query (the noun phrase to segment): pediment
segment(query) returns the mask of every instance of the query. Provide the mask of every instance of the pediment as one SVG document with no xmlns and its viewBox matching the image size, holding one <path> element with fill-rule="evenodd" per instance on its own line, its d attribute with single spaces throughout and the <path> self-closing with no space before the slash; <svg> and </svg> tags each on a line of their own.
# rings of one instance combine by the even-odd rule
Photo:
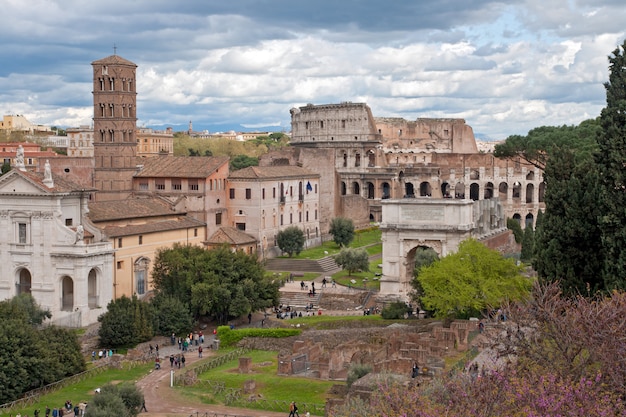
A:
<svg viewBox="0 0 626 417">
<path fill-rule="evenodd" d="M 9 194 L 13 195 L 26 194 L 30 195 L 35 194 L 45 195 L 51 192 L 47 189 L 15 171 L 11 171 L 0 177 L 0 194 Z"/>
</svg>

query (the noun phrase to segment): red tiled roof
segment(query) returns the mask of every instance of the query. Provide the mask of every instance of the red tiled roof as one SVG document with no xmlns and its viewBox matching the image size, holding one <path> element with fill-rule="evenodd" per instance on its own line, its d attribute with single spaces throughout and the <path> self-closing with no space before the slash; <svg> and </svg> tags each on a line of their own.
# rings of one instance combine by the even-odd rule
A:
<svg viewBox="0 0 626 417">
<path fill-rule="evenodd" d="M 136 67 L 138 66 L 136 64 L 117 55 L 111 55 L 111 56 L 101 59 L 92 62 L 92 65 L 102 64 L 111 65 L 128 65 Z"/>
<path fill-rule="evenodd" d="M 319 178 L 319 175 L 301 167 L 285 165 L 286 166 L 253 166 L 234 171 L 229 174 L 229 179 L 277 179 L 300 178 Z"/>
<path fill-rule="evenodd" d="M 186 157 L 164 156 L 157 156 L 159 157 L 145 158 L 142 162 L 144 167 L 134 177 L 158 177 L 191 178 L 207 178 L 220 167 L 228 163 L 229 158 L 225 156 L 219 157 Z"/>
<path fill-rule="evenodd" d="M 256 244 L 257 240 L 252 236 L 240 230 L 233 227 L 226 226 L 220 228 L 208 239 L 207 244 L 224 244 L 239 245 L 252 243 Z"/>
<path fill-rule="evenodd" d="M 153 198 L 133 198 L 135 199 L 118 200 L 95 202 L 89 203 L 89 218 L 94 222 L 99 222 L 137 218 L 148 217 L 159 217 L 177 214 L 170 205 L 159 199 Z"/>
<path fill-rule="evenodd" d="M 72 182 L 56 175 L 52 174 L 53 185 L 52 189 L 43 183 L 44 174 L 30 171 L 22 171 L 15 168 L 0 177 L 0 180 L 8 180 L 11 176 L 20 175 L 43 190 L 52 193 L 65 193 L 85 191 L 89 192 L 96 190 L 91 188 L 86 188 L 83 186 Z"/>
<path fill-rule="evenodd" d="M 204 227 L 206 224 L 194 218 L 186 216 L 183 216 L 176 219 L 169 220 L 153 221 L 144 224 L 120 226 L 107 226 L 102 229 L 106 235 L 110 238 L 153 233 L 175 230 Z"/>
</svg>

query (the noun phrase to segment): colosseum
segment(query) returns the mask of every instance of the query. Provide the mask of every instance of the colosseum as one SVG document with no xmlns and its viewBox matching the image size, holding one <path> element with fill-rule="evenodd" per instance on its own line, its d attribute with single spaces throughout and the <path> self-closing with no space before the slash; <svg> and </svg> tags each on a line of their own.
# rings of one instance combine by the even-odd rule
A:
<svg viewBox="0 0 626 417">
<path fill-rule="evenodd" d="M 309 105 L 291 109 L 292 133 L 292 145 L 290 149 L 273 152 L 261 159 L 261 165 L 291 164 L 305 167 L 321 174 L 320 189 L 321 230 L 325 234 L 332 218 L 339 216 L 351 217 L 359 227 L 382 220 L 382 200 L 408 198 L 443 198 L 481 200 L 498 197 L 506 217 L 517 219 L 523 227 L 534 224 L 538 211 L 544 209 L 544 184 L 541 170 L 520 160 L 499 159 L 487 152 L 479 151 L 472 129 L 463 119 L 443 118 L 436 119 L 422 118 L 412 121 L 399 118 L 374 117 L 368 104 L 347 102 L 338 104 Z"/>
</svg>

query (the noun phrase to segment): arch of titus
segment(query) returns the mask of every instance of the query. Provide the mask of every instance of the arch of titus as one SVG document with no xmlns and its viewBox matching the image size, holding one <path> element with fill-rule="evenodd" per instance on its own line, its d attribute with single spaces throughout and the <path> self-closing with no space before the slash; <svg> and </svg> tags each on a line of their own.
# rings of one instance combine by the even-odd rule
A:
<svg viewBox="0 0 626 417">
<path fill-rule="evenodd" d="M 510 234 L 506 227 L 506 220 L 502 206 L 496 198 L 476 201 L 464 199 L 408 198 L 382 201 L 382 221 L 381 225 L 383 246 L 382 257 L 382 275 L 380 283 L 380 297 L 384 299 L 396 299 L 408 302 L 412 288 L 410 283 L 414 276 L 415 254 L 418 248 L 428 247 L 434 249 L 441 258 L 456 251 L 463 240 L 471 238 L 481 241 L 493 248 L 510 243 Z"/>
</svg>

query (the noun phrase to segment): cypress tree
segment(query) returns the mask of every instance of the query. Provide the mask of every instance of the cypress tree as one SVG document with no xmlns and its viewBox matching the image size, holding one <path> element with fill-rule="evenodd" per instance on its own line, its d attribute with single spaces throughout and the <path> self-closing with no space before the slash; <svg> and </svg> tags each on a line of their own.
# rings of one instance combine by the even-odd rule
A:
<svg viewBox="0 0 626 417">
<path fill-rule="evenodd" d="M 626 109 L 626 58 L 624 54 L 626 49 L 626 41 L 615 49 L 609 59 L 609 81 L 605 83 L 606 95 L 606 107 L 602 110 L 600 118 L 602 129 L 598 137 L 599 150 L 595 156 L 599 171 L 602 214 L 598 220 L 602 233 L 602 246 L 605 259 L 603 271 L 604 283 L 607 289 L 626 289 Z"/>
</svg>

